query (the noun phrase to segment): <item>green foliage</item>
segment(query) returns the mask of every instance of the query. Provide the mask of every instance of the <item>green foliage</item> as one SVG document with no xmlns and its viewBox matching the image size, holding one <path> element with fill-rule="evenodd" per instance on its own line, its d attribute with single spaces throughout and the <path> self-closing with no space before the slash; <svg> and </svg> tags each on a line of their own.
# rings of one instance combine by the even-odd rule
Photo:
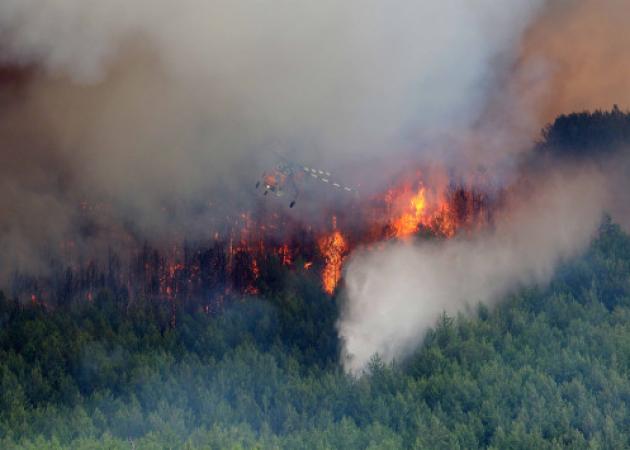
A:
<svg viewBox="0 0 630 450">
<path fill-rule="evenodd" d="M 475 317 L 442 315 L 415 354 L 402 363 L 390 365 L 375 356 L 366 375 L 358 380 L 344 374 L 339 366 L 335 322 L 339 314 L 336 302 L 320 294 L 313 281 L 296 273 L 284 274 L 283 290 L 270 290 L 266 300 L 238 299 L 218 315 L 179 311 L 175 328 L 169 327 L 169 306 L 139 301 L 123 309 L 107 291 L 91 302 L 48 311 L 36 305 L 21 305 L 0 294 L 0 448 L 113 449 L 245 449 L 256 448 L 303 449 L 357 448 L 366 449 L 450 449 L 489 448 L 494 449 L 627 448 L 630 443 L 630 238 L 608 220 L 585 256 L 560 270 L 550 287 L 520 291 L 493 309 L 480 305 Z"/>
</svg>

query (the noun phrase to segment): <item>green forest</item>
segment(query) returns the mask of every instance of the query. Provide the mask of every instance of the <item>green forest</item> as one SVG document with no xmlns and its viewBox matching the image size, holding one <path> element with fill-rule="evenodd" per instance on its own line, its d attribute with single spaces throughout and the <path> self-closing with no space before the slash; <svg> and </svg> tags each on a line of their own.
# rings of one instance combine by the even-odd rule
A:
<svg viewBox="0 0 630 450">
<path fill-rule="evenodd" d="M 452 317 L 443 314 L 411 357 L 386 365 L 375 355 L 365 376 L 357 378 L 345 374 L 339 363 L 340 344 L 335 327 L 344 296 L 324 296 L 317 279 L 305 272 L 284 270 L 263 297 L 232 297 L 220 311 L 177 310 L 174 324 L 169 302 L 143 301 L 127 302 L 104 289 L 92 301 L 78 300 L 54 309 L 39 303 L 21 303 L 0 292 L 0 449 L 194 449 L 402 449 L 618 449 L 630 447 L 630 236 L 605 217 L 595 239 L 583 255 L 559 268 L 551 284 L 520 289 L 492 308 L 479 304 L 474 311 Z M 585 139 L 584 128 L 594 127 L 598 142 L 624 143 L 630 126 L 627 114 L 617 111 L 586 116 L 565 116 L 544 131 L 542 136 L 560 150 L 594 148 L 592 143 L 576 146 L 570 142 Z M 609 123 L 600 134 L 599 115 Z"/>
</svg>

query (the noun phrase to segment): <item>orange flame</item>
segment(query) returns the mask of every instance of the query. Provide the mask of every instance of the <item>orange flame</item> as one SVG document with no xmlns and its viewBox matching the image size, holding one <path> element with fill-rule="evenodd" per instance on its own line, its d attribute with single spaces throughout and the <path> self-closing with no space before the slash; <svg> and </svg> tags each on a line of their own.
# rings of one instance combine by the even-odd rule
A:
<svg viewBox="0 0 630 450">
<path fill-rule="evenodd" d="M 437 183 L 432 189 L 428 189 L 420 180 L 416 188 L 409 182 L 398 188 L 390 189 L 383 198 L 388 207 L 388 214 L 390 218 L 388 222 L 388 237 L 392 238 L 405 239 L 410 237 L 422 229 L 426 229 L 433 234 L 448 237 L 454 236 L 458 228 L 458 221 L 454 214 L 446 187 L 441 183 Z"/>
<path fill-rule="evenodd" d="M 338 284 L 342 274 L 343 263 L 348 249 L 348 245 L 345 238 L 338 230 L 334 229 L 333 233 L 321 237 L 318 241 L 318 247 L 325 260 L 325 266 L 322 272 L 322 282 L 324 290 L 329 294 L 333 294 Z M 333 228 L 336 228 L 336 218 L 333 216 Z"/>
<path fill-rule="evenodd" d="M 405 238 L 410 236 L 417 232 L 419 227 L 423 223 L 426 204 L 426 191 L 424 187 L 420 187 L 416 194 L 412 196 L 408 203 L 406 210 L 403 214 L 393 220 L 391 226 L 395 237 L 400 238 Z"/>
</svg>

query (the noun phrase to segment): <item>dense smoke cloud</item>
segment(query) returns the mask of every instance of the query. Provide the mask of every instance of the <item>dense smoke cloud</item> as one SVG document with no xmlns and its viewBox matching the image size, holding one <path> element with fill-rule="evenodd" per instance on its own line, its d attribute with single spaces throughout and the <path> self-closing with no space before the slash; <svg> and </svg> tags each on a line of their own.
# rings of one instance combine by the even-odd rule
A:
<svg viewBox="0 0 630 450">
<path fill-rule="evenodd" d="M 401 0 L 385 5 L 377 1 L 328 2 L 285 1 L 237 2 L 184 0 L 175 6 L 171 2 L 138 0 L 131 2 L 66 1 L 62 2 L 12 1 L 2 3 L 0 28 L 7 31 L 6 50 L 9 60 L 29 62 L 46 67 L 50 73 L 69 78 L 62 93 L 58 82 L 51 88 L 44 79 L 38 86 L 42 90 L 56 89 L 63 102 L 76 96 L 92 96 L 89 105 L 75 105 L 53 114 L 70 114 L 68 121 L 84 125 L 109 136 L 132 118 L 148 123 L 134 134 L 141 137 L 158 129 L 191 141 L 182 149 L 187 157 L 195 147 L 204 149 L 208 157 L 194 156 L 205 167 L 221 166 L 252 154 L 271 140 L 289 148 L 304 148 L 302 156 L 320 159 L 334 155 L 355 158 L 417 146 L 416 136 L 464 126 L 477 117 L 494 74 L 493 59 L 510 54 L 541 1 L 520 1 L 506 7 L 487 0 L 438 2 L 412 2 Z M 111 129 L 99 123 L 118 113 L 124 116 Z M 126 144 L 139 146 L 129 139 L 109 145 L 109 153 Z M 165 111 L 186 117 L 172 125 Z M 158 147 L 140 148 L 149 155 L 166 151 Z M 91 120 L 84 118 L 86 112 L 99 116 Z M 81 152 L 108 153 L 81 148 Z"/>
<path fill-rule="evenodd" d="M 474 308 L 479 302 L 491 304 L 517 286 L 548 281 L 559 263 L 577 255 L 587 245 L 601 220 L 604 206 L 607 201 L 607 191 L 602 173 L 593 169 L 572 169 L 528 180 L 533 183 L 512 194 L 493 229 L 475 237 L 417 244 L 397 243 L 385 248 L 356 254 L 349 263 L 345 279 L 346 301 L 338 326 L 344 345 L 343 363 L 348 371 L 359 374 L 376 352 L 386 361 L 403 357 L 415 348 L 442 312 L 452 315 Z"/>
<path fill-rule="evenodd" d="M 610 109 L 614 103 L 626 109 L 630 104 L 630 93 L 628 77 L 630 70 L 630 36 L 626 31 L 627 18 L 630 14 L 630 3 L 624 0 L 559 0 L 550 3 L 550 7 L 530 28 L 524 37 L 519 58 L 511 82 L 519 97 L 525 99 L 534 111 L 539 123 L 546 123 L 553 120 L 557 115 L 583 110 Z"/>
<path fill-rule="evenodd" d="M 3 203 L 12 205 L 2 217 L 0 244 L 3 255 L 39 255 L 50 242 L 77 235 L 76 207 L 83 200 L 108 204 L 107 220 L 128 224 L 138 235 L 159 238 L 175 229 L 190 239 L 210 230 L 209 218 L 190 214 L 213 205 L 210 216 L 225 214 L 216 205 L 245 209 L 253 198 L 248 192 L 263 168 L 276 164 L 270 150 L 276 148 L 303 162 L 332 170 L 377 158 L 387 158 L 392 167 L 403 165 L 412 150 L 419 159 L 423 146 L 443 132 L 465 128 L 477 118 L 499 69 L 492 62 L 514 58 L 518 40 L 543 1 L 521 1 L 504 4 L 488 0 L 436 2 L 320 1 L 160 1 L 9 0 L 0 4 L 1 57 L 5 64 L 29 66 L 29 78 L 18 95 L 2 104 L 2 146 L 14 149 L 1 155 Z"/>
</svg>

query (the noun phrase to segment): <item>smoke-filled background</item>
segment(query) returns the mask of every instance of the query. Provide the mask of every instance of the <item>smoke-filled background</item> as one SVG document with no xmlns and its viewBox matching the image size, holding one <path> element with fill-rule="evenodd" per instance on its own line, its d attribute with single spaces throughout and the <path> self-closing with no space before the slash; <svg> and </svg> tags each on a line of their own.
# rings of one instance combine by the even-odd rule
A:
<svg viewBox="0 0 630 450">
<path fill-rule="evenodd" d="M 0 108 L 0 273 L 4 279 L 15 268 L 44 272 L 61 242 L 70 238 L 86 253 L 125 242 L 111 242 L 107 235 L 118 226 L 135 237 L 159 241 L 173 234 L 202 239 L 226 211 L 245 209 L 259 200 L 250 191 L 259 173 L 275 162 L 270 152 L 274 148 L 301 162 L 335 170 L 369 192 L 385 177 L 411 161 L 440 162 L 465 175 L 481 166 L 500 183 L 517 175 L 512 171 L 543 125 L 560 112 L 630 104 L 626 67 L 630 50 L 630 39 L 623 28 L 630 6 L 622 0 L 536 1 L 451 0 L 444 2 L 311 1 L 149 1 L 7 0 L 0 5 L 0 59 L 5 67 Z M 339 324 L 351 370 L 359 370 L 374 351 L 392 359 L 408 351 L 442 310 L 457 311 L 471 302 L 493 300 L 517 284 L 548 279 L 556 263 L 576 253 L 587 243 L 608 200 L 600 185 L 600 168 L 586 174 L 576 176 L 559 175 L 511 197 L 493 233 L 439 245 L 391 247 L 373 254 L 355 256 L 347 271 L 347 306 Z M 85 233 L 79 212 L 81 204 L 102 205 L 102 232 Z M 371 177 L 352 179 L 356 166 L 366 170 Z M 318 205 L 309 204 L 301 210 L 316 216 Z M 479 269 L 468 274 L 469 264 Z"/>
<path fill-rule="evenodd" d="M 269 150 L 276 149 L 300 161 L 332 170 L 374 158 L 387 160 L 392 167 L 404 165 L 403 154 L 426 152 L 427 142 L 443 133 L 465 128 L 477 118 L 498 77 L 516 58 L 520 37 L 542 2 L 520 2 L 499 7 L 492 1 L 412 2 L 329 2 L 283 1 L 235 2 L 186 0 L 175 5 L 171 2 L 8 1 L 1 6 L 2 58 L 7 65 L 22 65 L 28 73 L 18 94 L 3 104 L 3 209 L 12 213 L 3 215 L 2 254 L 33 264 L 44 245 L 64 234 L 75 235 L 73 213 L 79 201 L 97 199 L 112 205 L 115 220 L 128 222 L 143 233 L 156 236 L 182 226 L 187 234 L 203 232 L 208 227 L 189 211 L 208 203 L 246 206 L 252 199 L 249 190 L 262 169 L 276 163 Z"/>
</svg>

